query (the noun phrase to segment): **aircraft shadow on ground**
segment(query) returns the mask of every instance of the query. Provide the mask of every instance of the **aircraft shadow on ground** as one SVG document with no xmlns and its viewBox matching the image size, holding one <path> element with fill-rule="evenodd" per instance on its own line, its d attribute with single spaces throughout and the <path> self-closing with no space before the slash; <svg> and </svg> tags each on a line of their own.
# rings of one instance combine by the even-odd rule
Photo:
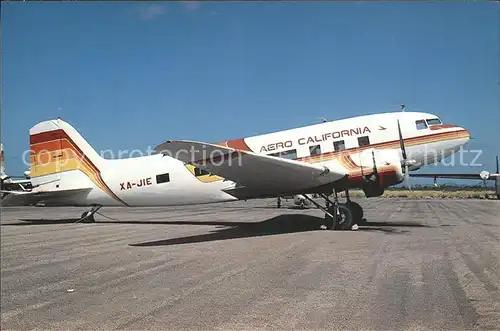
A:
<svg viewBox="0 0 500 331">
<path fill-rule="evenodd" d="M 277 235 L 291 233 L 315 231 L 320 231 L 320 226 L 324 224 L 323 218 L 306 215 L 281 215 L 264 221 L 256 223 L 243 223 L 239 224 L 231 223 L 226 224 L 230 227 L 225 227 L 205 234 L 176 238 L 131 244 L 129 246 L 139 247 L 158 246 L 167 246 L 197 243 L 233 239 Z M 381 232 L 387 234 L 403 234 L 410 231 L 398 229 L 399 225 L 395 222 L 377 222 L 377 226 L 372 227 L 370 223 L 360 227 L 358 231 L 362 232 L 367 231 Z M 411 224 L 412 227 L 428 227 L 424 225 Z M 191 224 L 201 224 L 192 222 Z"/>
<path fill-rule="evenodd" d="M 94 224 L 130 224 L 177 225 L 210 225 L 217 227 L 209 233 L 198 235 L 131 244 L 129 245 L 135 247 L 164 246 L 206 242 L 232 239 L 245 238 L 301 232 L 315 231 L 319 231 L 324 222 L 323 218 L 308 215 L 298 214 L 289 214 L 287 215 L 281 215 L 259 222 L 252 223 L 244 222 L 202 221 L 122 221 L 118 220 L 110 221 L 100 221 L 98 220 L 94 223 L 81 223 L 91 226 Z M 410 231 L 399 229 L 402 227 L 430 227 L 430 226 L 417 223 L 407 222 L 369 222 L 361 226 L 358 231 L 365 232 L 381 232 L 387 234 L 403 234 Z M 43 225 L 51 225 L 74 223 L 79 219 L 61 219 L 57 220 L 39 219 L 21 219 L 19 223 L 2 224 L 2 226 Z"/>
</svg>

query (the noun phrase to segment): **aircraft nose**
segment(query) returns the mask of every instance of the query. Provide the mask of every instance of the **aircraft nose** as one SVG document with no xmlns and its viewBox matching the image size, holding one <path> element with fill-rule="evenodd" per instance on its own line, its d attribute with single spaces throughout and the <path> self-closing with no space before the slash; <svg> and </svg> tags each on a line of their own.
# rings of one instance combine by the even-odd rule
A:
<svg viewBox="0 0 500 331">
<path fill-rule="evenodd" d="M 459 146 L 463 146 L 468 143 L 471 139 L 471 135 L 469 131 L 465 128 L 461 127 L 458 127 L 457 134 L 456 142 L 457 142 Z"/>
<path fill-rule="evenodd" d="M 470 132 L 466 129 L 464 128 L 460 128 L 461 130 L 464 134 L 464 138 L 467 139 L 468 142 L 471 138 Z"/>
</svg>

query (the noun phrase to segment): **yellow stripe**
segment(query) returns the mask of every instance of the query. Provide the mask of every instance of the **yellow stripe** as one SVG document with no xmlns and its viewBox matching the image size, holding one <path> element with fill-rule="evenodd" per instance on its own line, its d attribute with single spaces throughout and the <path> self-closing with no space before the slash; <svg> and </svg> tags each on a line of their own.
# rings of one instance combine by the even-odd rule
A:
<svg viewBox="0 0 500 331">
<path fill-rule="evenodd" d="M 223 180 L 224 178 L 212 174 L 211 176 L 210 174 L 199 176 L 195 176 L 195 168 L 193 165 L 187 164 L 185 166 L 192 174 L 194 176 L 199 180 L 202 182 L 207 183 Z"/>
</svg>

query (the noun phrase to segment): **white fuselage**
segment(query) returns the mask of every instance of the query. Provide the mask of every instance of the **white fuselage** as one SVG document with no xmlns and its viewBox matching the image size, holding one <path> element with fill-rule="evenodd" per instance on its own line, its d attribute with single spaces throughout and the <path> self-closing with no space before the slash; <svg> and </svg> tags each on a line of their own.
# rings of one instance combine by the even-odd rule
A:
<svg viewBox="0 0 500 331">
<path fill-rule="evenodd" d="M 68 187 L 92 187 L 89 193 L 78 196 L 69 203 L 65 201 L 60 204 L 88 205 L 95 204 L 107 206 L 165 206 L 210 203 L 237 200 L 221 190 L 232 185 L 230 181 L 216 181 L 209 183 L 201 182 L 187 169 L 181 161 L 161 155 L 151 155 L 142 157 L 112 160 L 106 160 L 105 165 L 102 169 L 101 175 L 103 180 L 118 199 L 105 190 L 97 186 L 86 174 L 79 170 L 73 170 L 62 173 L 58 173 L 32 179 L 34 187 L 40 183 L 43 190 L 49 190 L 64 189 Z M 168 173 L 169 182 L 157 184 L 157 176 Z"/>
<path fill-rule="evenodd" d="M 314 162 L 324 165 L 332 169 L 343 167 L 335 158 L 336 149 L 341 148 L 355 160 L 369 148 L 384 150 L 400 151 L 397 121 L 399 119 L 408 157 L 416 162 L 415 168 L 440 161 L 458 151 L 469 139 L 468 133 L 463 128 L 439 124 L 418 128 L 416 121 L 438 118 L 434 115 L 425 113 L 407 113 L 392 113 L 369 115 L 329 122 L 246 138 L 242 139 L 248 150 L 258 154 L 270 154 L 294 150 L 296 155 L 288 155 L 293 159 L 300 160 L 311 156 L 311 146 L 319 146 L 320 153 Z M 33 185 L 39 190 L 51 190 L 75 188 L 91 188 L 89 192 L 77 196 L 64 204 L 85 205 L 97 204 L 105 206 L 161 206 L 209 203 L 238 200 L 222 190 L 235 186 L 232 181 L 207 177 L 196 176 L 180 161 L 170 157 L 158 154 L 149 156 L 115 160 L 103 160 L 100 167 L 102 180 L 110 190 L 105 190 L 81 170 L 72 170 L 32 178 Z M 159 184 L 157 177 L 165 179 L 168 173 L 168 181 Z M 231 147 L 231 141 L 220 143 Z M 362 147 L 360 143 L 369 143 Z"/>
</svg>

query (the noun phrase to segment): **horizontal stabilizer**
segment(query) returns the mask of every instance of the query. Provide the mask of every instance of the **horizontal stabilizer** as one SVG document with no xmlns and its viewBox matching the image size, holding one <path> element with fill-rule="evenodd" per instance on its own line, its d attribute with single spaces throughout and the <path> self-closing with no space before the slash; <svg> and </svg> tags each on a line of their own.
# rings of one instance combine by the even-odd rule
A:
<svg viewBox="0 0 500 331">
<path fill-rule="evenodd" d="M 465 173 L 459 174 L 461 173 L 453 174 L 449 173 L 447 174 L 443 173 L 437 174 L 438 173 L 432 174 L 410 174 L 411 177 L 426 178 L 434 178 L 457 179 L 467 179 L 490 180 L 494 180 L 498 177 L 500 176 L 499 174 L 490 174 L 486 172 L 482 172 L 484 173 Z"/>
<path fill-rule="evenodd" d="M 1 193 L 6 195 L 2 198 L 1 203 L 2 207 L 13 206 L 25 206 L 34 205 L 40 202 L 47 203 L 51 205 L 59 205 L 72 204 L 82 195 L 86 195 L 90 192 L 91 188 L 84 188 L 80 189 L 63 190 L 51 191 L 8 191 L 2 190 Z"/>
</svg>

